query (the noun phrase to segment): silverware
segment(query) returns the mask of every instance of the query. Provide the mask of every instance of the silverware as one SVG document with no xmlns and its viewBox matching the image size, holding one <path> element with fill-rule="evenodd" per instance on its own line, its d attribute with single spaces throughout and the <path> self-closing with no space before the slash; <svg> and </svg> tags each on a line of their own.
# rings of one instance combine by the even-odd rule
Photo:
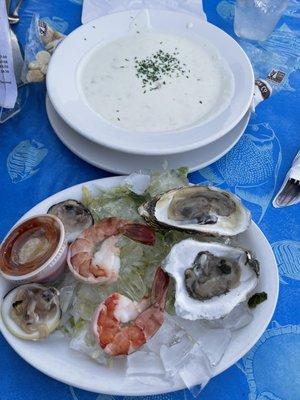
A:
<svg viewBox="0 0 300 400">
<path fill-rule="evenodd" d="M 293 162 L 292 166 L 288 172 L 286 177 L 278 193 L 275 197 L 273 201 L 273 205 L 275 208 L 289 206 L 294 205 L 300 202 L 300 150 L 296 156 Z"/>
<path fill-rule="evenodd" d="M 18 1 L 13 12 L 8 17 L 9 22 L 11 25 L 16 24 L 20 21 L 20 18 L 18 14 L 20 7 L 23 1 L 24 0 L 18 0 Z"/>
<path fill-rule="evenodd" d="M 278 207 L 288 206 L 294 204 L 296 204 L 300 198 L 300 181 L 292 178 L 289 178 L 284 188 L 280 194 L 278 196 L 276 200 L 276 203 Z"/>
<path fill-rule="evenodd" d="M 11 0 L 6 0 L 6 4 L 7 14 L 9 14 L 10 10 L 10 6 Z"/>
</svg>

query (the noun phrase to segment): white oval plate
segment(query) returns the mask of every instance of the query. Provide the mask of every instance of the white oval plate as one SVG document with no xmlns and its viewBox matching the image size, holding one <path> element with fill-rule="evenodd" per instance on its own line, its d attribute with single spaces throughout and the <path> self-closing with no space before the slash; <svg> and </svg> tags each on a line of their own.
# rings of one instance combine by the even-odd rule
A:
<svg viewBox="0 0 300 400">
<path fill-rule="evenodd" d="M 51 335 L 47 340 L 38 342 L 26 342 L 15 337 L 8 332 L 0 318 L 0 329 L 7 341 L 22 358 L 37 369 L 53 378 L 70 385 L 89 391 L 114 395 L 149 395 L 176 391 L 184 388 L 182 381 L 178 378 L 173 385 L 166 381 L 158 383 L 153 387 L 134 380 L 134 385 L 125 375 L 125 359 L 115 362 L 113 368 L 107 368 L 96 363 L 68 347 L 68 342 L 58 331 Z M 254 251 L 261 264 L 261 273 L 257 291 L 266 291 L 269 299 L 254 310 L 254 319 L 249 325 L 233 333 L 231 341 L 223 357 L 215 370 L 215 376 L 231 366 L 248 352 L 252 346 L 256 343 L 265 330 L 271 319 L 274 312 L 278 296 L 279 281 L 277 265 L 271 247 L 266 238 L 256 224 L 253 221 L 248 231 L 240 235 L 240 244 Z M 83 183 L 64 190 L 46 199 L 37 205 L 24 215 L 22 219 L 38 214 L 46 212 L 50 206 L 61 201 L 71 198 L 80 200 Z M 88 182 L 83 184 L 95 193 L 99 187 L 108 189 L 121 183 L 124 178 L 120 177 L 112 177 Z M 10 284 L 0 277 L 0 299 L 11 288 Z"/>
<path fill-rule="evenodd" d="M 146 155 L 162 155 L 180 153 L 198 148 L 215 141 L 233 129 L 249 109 L 253 97 L 254 87 L 254 76 L 250 61 L 238 43 L 223 31 L 213 25 L 188 14 L 170 11 L 152 10 L 143 11 L 148 14 L 151 27 L 154 31 L 167 32 L 196 39 L 200 38 L 210 42 L 218 49 L 220 56 L 226 60 L 233 74 L 235 87 L 232 102 L 222 112 L 201 125 L 171 132 L 153 133 L 128 131 L 112 125 L 89 107 L 79 89 L 80 74 L 78 73 L 81 60 L 97 45 L 103 45 L 117 38 L 128 34 L 129 27 L 133 20 L 141 11 L 129 11 L 111 14 L 92 21 L 78 28 L 69 35 L 59 46 L 52 57 L 47 74 L 47 88 L 50 99 L 56 111 L 72 128 L 90 140 L 118 151 Z"/>
<path fill-rule="evenodd" d="M 122 153 L 94 143 L 80 135 L 67 124 L 58 114 L 55 110 L 48 96 L 46 98 L 46 110 L 51 125 L 56 134 L 66 147 L 79 157 L 90 164 L 107 171 L 119 174 L 129 174 L 139 169 L 141 165 L 146 169 L 157 169 L 162 168 L 166 160 L 169 168 L 177 168 L 184 165 L 192 172 L 203 168 L 211 164 L 219 159 L 227 153 L 238 141 L 244 132 L 249 122 L 251 112 L 249 110 L 245 115 L 235 128 L 234 128 L 226 135 L 214 142 L 198 149 L 174 155 L 160 156 L 143 156 L 134 154 Z"/>
</svg>

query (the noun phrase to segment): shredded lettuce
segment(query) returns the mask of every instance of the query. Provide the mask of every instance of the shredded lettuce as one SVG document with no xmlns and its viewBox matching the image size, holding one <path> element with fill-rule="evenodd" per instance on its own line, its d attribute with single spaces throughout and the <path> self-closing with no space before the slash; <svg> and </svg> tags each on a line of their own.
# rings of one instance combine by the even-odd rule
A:
<svg viewBox="0 0 300 400">
<path fill-rule="evenodd" d="M 134 301 L 138 301 L 146 295 L 148 290 L 146 285 L 142 277 L 138 272 L 133 270 L 132 272 L 120 276 L 117 282 L 117 292 L 118 292 Z"/>
<path fill-rule="evenodd" d="M 174 231 L 156 231 L 156 241 L 154 246 L 147 246 L 136 242 L 124 236 L 120 237 L 118 243 L 121 265 L 118 281 L 111 285 L 90 285 L 75 279 L 71 273 L 67 273 L 64 278 L 57 286 L 60 291 L 60 298 L 62 313 L 60 329 L 71 338 L 70 347 L 87 355 L 101 363 L 108 362 L 103 352 L 95 342 L 90 330 L 91 321 L 96 307 L 112 293 L 116 291 L 135 301 L 139 301 L 150 292 L 155 272 L 169 252 L 174 244 L 190 236 L 184 232 Z M 138 212 L 138 207 L 144 202 L 156 195 L 170 189 L 183 186 L 188 184 L 187 175 L 187 169 L 182 168 L 178 170 L 165 170 L 158 173 L 154 172 L 146 179 L 146 185 L 141 185 L 145 180 L 136 175 L 144 175 L 139 173 L 126 180 L 123 185 L 107 190 L 100 190 L 95 196 L 87 187 L 82 187 L 82 202 L 91 212 L 96 221 L 113 216 L 134 221 L 143 221 Z M 175 286 L 172 280 L 167 294 L 166 311 L 174 315 Z"/>
<path fill-rule="evenodd" d="M 89 190 L 85 187 L 82 192 L 82 202 L 91 212 L 96 222 L 97 221 L 109 217 L 117 217 L 132 220 L 142 220 L 138 213 L 138 207 L 144 202 L 144 197 L 138 195 L 134 193 L 126 186 L 118 186 L 118 187 L 105 191 L 101 190 L 97 196 L 93 197 Z"/>
<path fill-rule="evenodd" d="M 176 170 L 172 170 L 166 169 L 161 172 L 152 172 L 150 179 L 150 183 L 148 188 L 147 188 L 146 192 L 150 197 L 154 197 L 171 189 L 189 185 L 188 177 L 187 179 L 188 168 L 183 167 Z"/>
</svg>

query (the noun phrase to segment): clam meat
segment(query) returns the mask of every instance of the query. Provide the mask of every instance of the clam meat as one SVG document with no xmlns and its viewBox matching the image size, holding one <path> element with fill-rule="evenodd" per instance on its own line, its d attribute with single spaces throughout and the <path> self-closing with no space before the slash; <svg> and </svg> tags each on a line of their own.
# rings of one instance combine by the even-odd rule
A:
<svg viewBox="0 0 300 400">
<path fill-rule="evenodd" d="M 15 336 L 27 340 L 36 340 L 48 337 L 50 333 L 56 329 L 60 321 L 61 313 L 59 302 L 59 292 L 53 287 L 46 287 L 39 284 L 26 284 L 15 288 L 8 292 L 3 299 L 1 310 L 1 315 L 6 328 Z"/>
<path fill-rule="evenodd" d="M 62 222 L 64 226 L 66 234 L 66 238 L 69 242 L 73 242 L 80 233 L 86 229 L 93 225 L 94 221 L 92 215 L 88 209 L 81 203 L 76 200 L 71 199 L 69 200 L 63 201 L 50 207 L 47 213 L 57 216 Z"/>
</svg>

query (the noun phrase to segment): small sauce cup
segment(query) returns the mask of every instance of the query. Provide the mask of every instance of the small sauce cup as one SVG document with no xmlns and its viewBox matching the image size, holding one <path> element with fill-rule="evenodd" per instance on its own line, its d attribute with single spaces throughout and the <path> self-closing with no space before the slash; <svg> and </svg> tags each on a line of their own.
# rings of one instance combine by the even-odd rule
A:
<svg viewBox="0 0 300 400">
<path fill-rule="evenodd" d="M 0 250 L 0 273 L 6 279 L 17 284 L 21 284 L 31 282 L 52 282 L 57 279 L 66 266 L 67 248 L 68 250 L 67 242 L 65 238 L 65 230 L 63 224 L 56 216 L 44 214 L 28 218 L 12 228 L 3 241 Z"/>
</svg>

